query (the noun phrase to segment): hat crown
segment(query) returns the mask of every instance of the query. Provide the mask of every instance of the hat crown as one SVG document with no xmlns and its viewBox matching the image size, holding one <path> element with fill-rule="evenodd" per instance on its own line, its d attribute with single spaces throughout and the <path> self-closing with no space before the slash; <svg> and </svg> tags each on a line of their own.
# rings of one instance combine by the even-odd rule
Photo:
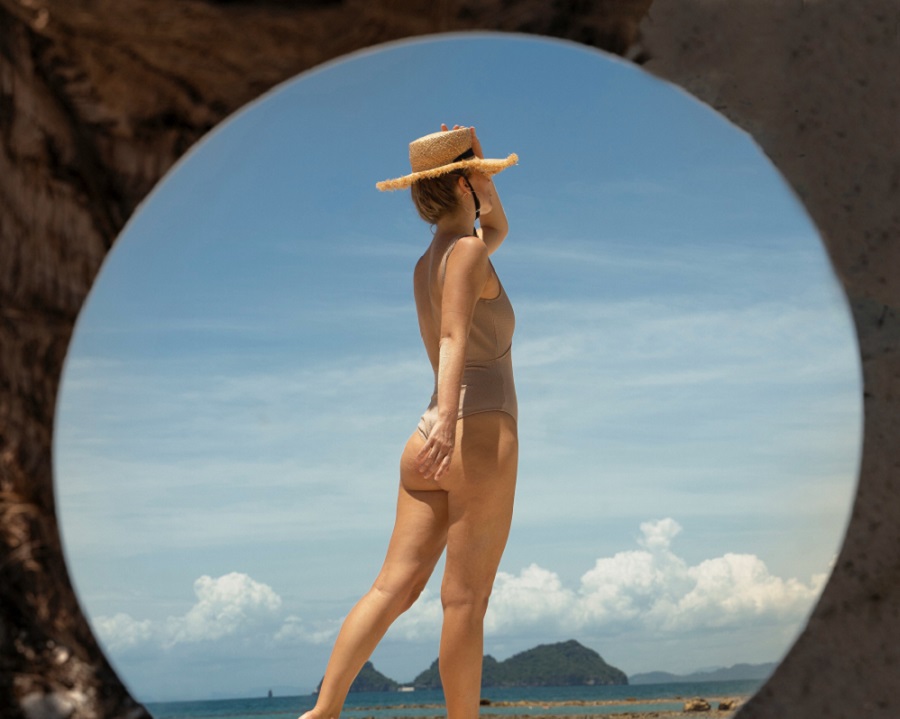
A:
<svg viewBox="0 0 900 719">
<path fill-rule="evenodd" d="M 409 148 L 410 163 L 413 172 L 419 172 L 429 170 L 453 163 L 459 159 L 460 155 L 472 149 L 470 128 L 462 128 L 457 130 L 436 132 L 425 136 L 410 143 Z"/>
<path fill-rule="evenodd" d="M 376 183 L 376 187 L 382 191 L 390 191 L 409 187 L 420 180 L 438 177 L 462 168 L 471 169 L 487 176 L 491 176 L 518 162 L 518 156 L 514 153 L 510 154 L 504 159 L 488 159 L 474 154 L 472 128 L 462 128 L 451 131 L 443 131 L 424 136 L 409 144 L 409 153 L 412 173 L 404 176 Z"/>
</svg>

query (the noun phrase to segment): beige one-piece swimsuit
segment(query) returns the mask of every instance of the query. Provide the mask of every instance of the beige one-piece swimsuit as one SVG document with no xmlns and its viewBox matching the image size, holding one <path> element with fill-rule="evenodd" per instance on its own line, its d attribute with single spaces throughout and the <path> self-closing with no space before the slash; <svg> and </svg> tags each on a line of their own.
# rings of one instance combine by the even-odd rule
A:
<svg viewBox="0 0 900 719">
<path fill-rule="evenodd" d="M 486 411 L 502 411 L 517 419 L 517 402 L 512 370 L 511 347 L 515 324 L 515 318 L 512 306 L 501 283 L 498 296 L 490 299 L 480 298 L 476 303 L 469 331 L 463 376 L 460 391 L 458 418 Z M 430 402 L 418 425 L 418 431 L 426 440 L 438 416 L 437 397 L 437 373 L 435 373 L 435 389 Z M 455 243 L 448 248 L 442 261 L 443 266 Z"/>
</svg>

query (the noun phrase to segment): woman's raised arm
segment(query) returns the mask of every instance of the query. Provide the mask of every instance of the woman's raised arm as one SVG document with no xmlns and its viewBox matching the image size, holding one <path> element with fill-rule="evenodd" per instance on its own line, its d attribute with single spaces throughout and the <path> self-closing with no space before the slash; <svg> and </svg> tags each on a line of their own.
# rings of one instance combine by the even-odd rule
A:
<svg viewBox="0 0 900 719">
<path fill-rule="evenodd" d="M 491 212 L 479 218 L 481 226 L 478 231 L 478 236 L 482 238 L 489 254 L 493 254 L 507 236 L 508 232 L 508 221 L 496 188 L 491 178 L 488 178 L 492 189 Z M 474 126 L 468 128 L 471 134 L 472 142 L 472 150 L 475 156 L 483 159 L 484 155 L 482 147 Z M 446 124 L 442 124 L 441 129 L 446 132 L 449 128 Z M 463 129 L 461 125 L 454 125 L 453 130 Z"/>
<path fill-rule="evenodd" d="M 490 255 L 502 244 L 508 233 L 508 221 L 496 188 L 491 178 L 488 178 L 492 191 L 492 207 L 491 212 L 480 218 L 480 228 L 479 235 L 483 240 Z M 469 127 L 472 137 L 472 148 L 476 157 L 483 158 L 484 154 L 474 127 Z"/>
</svg>

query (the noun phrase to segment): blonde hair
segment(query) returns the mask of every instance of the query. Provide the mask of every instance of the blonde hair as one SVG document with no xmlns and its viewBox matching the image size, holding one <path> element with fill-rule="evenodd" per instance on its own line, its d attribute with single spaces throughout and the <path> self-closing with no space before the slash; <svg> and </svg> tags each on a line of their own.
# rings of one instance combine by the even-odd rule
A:
<svg viewBox="0 0 900 719">
<path fill-rule="evenodd" d="M 463 170 L 456 170 L 436 177 L 419 179 L 411 185 L 411 197 L 418 213 L 425 222 L 434 225 L 444 215 L 457 209 L 460 202 L 460 197 L 456 192 L 456 188 L 459 177 L 466 177 L 468 173 Z"/>
</svg>

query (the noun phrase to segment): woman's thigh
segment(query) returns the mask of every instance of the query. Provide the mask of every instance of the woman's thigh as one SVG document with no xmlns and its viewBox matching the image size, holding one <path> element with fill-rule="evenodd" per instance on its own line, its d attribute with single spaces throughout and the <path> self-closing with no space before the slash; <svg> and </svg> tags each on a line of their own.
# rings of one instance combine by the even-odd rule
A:
<svg viewBox="0 0 900 719">
<path fill-rule="evenodd" d="M 518 445 L 515 421 L 503 412 L 487 412 L 469 416 L 461 421 L 462 427 L 454 461 L 456 465 L 441 483 L 446 488 L 448 499 L 447 557 L 444 587 L 454 586 L 463 590 L 487 591 L 493 582 L 508 536 L 512 518 L 517 471 Z"/>
<path fill-rule="evenodd" d="M 443 540 L 446 544 L 445 588 L 448 583 L 461 588 L 476 588 L 482 591 L 492 583 L 508 536 L 512 515 L 517 471 L 518 447 L 516 423 L 508 414 L 501 412 L 485 412 L 468 416 L 458 422 L 456 447 L 449 472 L 438 482 L 425 478 L 416 470 L 415 459 L 425 440 L 416 432 L 411 436 L 401 458 L 401 486 L 412 496 L 427 498 L 446 507 Z"/>
<path fill-rule="evenodd" d="M 443 551 L 446 542 L 447 522 L 447 496 L 441 492 L 410 491 L 400 484 L 398 495 L 395 522 L 384 562 L 375 584 L 380 589 L 391 592 L 423 587 Z"/>
</svg>

